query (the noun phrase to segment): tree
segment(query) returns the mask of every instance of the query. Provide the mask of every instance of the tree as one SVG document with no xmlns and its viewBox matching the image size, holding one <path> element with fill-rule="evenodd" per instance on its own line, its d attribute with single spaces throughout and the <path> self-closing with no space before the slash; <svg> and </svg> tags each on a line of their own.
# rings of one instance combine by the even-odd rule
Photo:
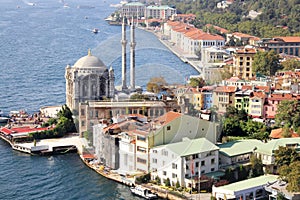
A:
<svg viewBox="0 0 300 200">
<path fill-rule="evenodd" d="M 258 51 L 254 56 L 252 65 L 254 73 L 261 73 L 268 76 L 272 76 L 276 74 L 274 73 L 277 72 L 280 68 L 281 70 L 281 66 L 279 62 L 279 55 L 275 53 L 276 52 L 272 50 L 270 51 Z"/>
<path fill-rule="evenodd" d="M 277 109 L 277 113 L 275 116 L 275 120 L 277 125 L 280 126 L 285 125 L 290 127 L 291 126 L 296 130 L 299 126 L 300 128 L 300 105 L 297 100 L 282 100 L 278 105 Z"/>
<path fill-rule="evenodd" d="M 283 66 L 283 70 L 287 70 L 285 71 L 291 70 L 300 69 L 300 61 L 299 61 L 296 59 L 287 59 L 287 60 L 282 62 L 281 65 Z"/>
<path fill-rule="evenodd" d="M 279 176 L 280 178 L 288 183 L 286 189 L 290 192 L 300 192 L 300 160 L 294 162 L 289 165 L 284 165 L 279 168 Z"/>
<path fill-rule="evenodd" d="M 206 85 L 206 84 L 205 80 L 201 77 L 197 78 L 191 78 L 189 81 L 189 85 L 193 87 L 197 87 L 201 88 Z"/>
<path fill-rule="evenodd" d="M 157 93 L 159 93 L 163 87 L 164 86 L 168 85 L 167 84 L 164 78 L 162 77 L 154 77 L 152 78 L 151 78 L 149 82 L 147 84 L 147 91 Z"/>
<path fill-rule="evenodd" d="M 160 185 L 161 184 L 161 180 L 159 176 L 156 176 L 155 179 L 157 185 Z"/>
<path fill-rule="evenodd" d="M 171 186 L 170 181 L 170 179 L 168 177 L 166 180 L 165 178 L 164 184 L 165 182 L 165 186 L 170 187 Z"/>
<path fill-rule="evenodd" d="M 132 100 L 149 100 L 149 97 L 146 95 L 141 94 L 137 93 L 130 96 L 131 101 Z"/>
<path fill-rule="evenodd" d="M 248 119 L 247 112 L 246 114 L 245 110 L 239 110 L 233 106 L 228 106 L 226 109 L 226 113 L 224 115 L 225 118 L 228 118 L 237 117 L 238 120 L 246 120 Z"/>
<path fill-rule="evenodd" d="M 250 163 L 251 165 L 249 175 L 248 177 L 251 178 L 259 176 L 264 174 L 263 170 L 263 166 L 262 161 L 260 157 L 259 158 L 255 155 L 251 155 L 250 159 Z"/>
<path fill-rule="evenodd" d="M 264 141 L 265 140 L 269 138 L 269 133 L 265 124 L 260 122 L 256 122 L 252 120 L 248 120 L 244 125 L 242 128 L 245 133 L 252 138 Z"/>
<path fill-rule="evenodd" d="M 275 152 L 274 157 L 275 155 L 275 166 L 276 164 L 279 168 L 280 167 L 285 165 L 288 166 L 292 163 L 296 161 L 300 161 L 300 156 L 295 149 L 281 146 L 279 146 L 279 147 Z"/>
<path fill-rule="evenodd" d="M 178 179 L 177 180 L 175 187 L 178 188 L 176 189 L 180 188 L 180 183 Z"/>
</svg>

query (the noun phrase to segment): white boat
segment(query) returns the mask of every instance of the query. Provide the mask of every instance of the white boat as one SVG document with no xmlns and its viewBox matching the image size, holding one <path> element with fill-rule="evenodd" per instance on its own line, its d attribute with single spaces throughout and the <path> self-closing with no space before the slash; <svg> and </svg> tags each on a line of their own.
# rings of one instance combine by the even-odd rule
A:
<svg viewBox="0 0 300 200">
<path fill-rule="evenodd" d="M 2 116 L 0 116 L 0 123 L 7 123 L 10 118 Z"/>
<path fill-rule="evenodd" d="M 0 109 L 0 123 L 7 123 L 10 118 L 5 116 L 3 116 L 3 113 Z"/>
<path fill-rule="evenodd" d="M 158 195 L 154 193 L 150 192 L 152 191 L 148 189 L 140 186 L 135 186 L 137 187 L 131 187 L 130 189 L 133 194 L 144 198 L 147 199 L 151 200 L 154 199 L 158 199 Z"/>
<path fill-rule="evenodd" d="M 97 34 L 99 30 L 96 28 L 95 28 L 91 31 L 96 34 L 96 32 Z"/>
</svg>

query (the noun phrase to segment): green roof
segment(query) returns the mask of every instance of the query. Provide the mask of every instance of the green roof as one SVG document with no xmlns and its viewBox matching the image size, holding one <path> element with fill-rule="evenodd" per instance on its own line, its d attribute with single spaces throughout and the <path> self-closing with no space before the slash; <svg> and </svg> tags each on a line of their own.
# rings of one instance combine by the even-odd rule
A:
<svg viewBox="0 0 300 200">
<path fill-rule="evenodd" d="M 280 147 L 278 146 L 285 146 L 291 144 L 289 145 L 296 144 L 297 142 L 298 146 L 297 148 L 299 148 L 300 146 L 300 137 L 296 138 L 288 138 L 274 139 L 268 142 L 269 143 L 264 143 L 257 148 L 256 152 L 267 155 L 271 155 L 270 156 L 274 154 L 274 150 L 276 150 Z"/>
<path fill-rule="evenodd" d="M 125 4 L 125 6 L 146 6 L 142 3 L 138 2 L 132 2 Z"/>
<path fill-rule="evenodd" d="M 190 140 L 192 139 L 187 138 L 183 138 L 183 141 L 181 142 L 169 144 L 165 145 L 166 148 L 177 154 L 181 156 L 186 156 L 200 153 L 214 150 L 218 150 L 219 148 L 211 142 L 205 138 L 201 138 Z"/>
<path fill-rule="evenodd" d="M 263 144 L 260 140 L 250 139 L 246 140 L 238 140 L 225 143 L 218 145 L 220 149 L 220 153 L 227 156 L 232 157 L 245 154 L 248 153 L 253 152 L 254 149 L 257 148 Z"/>
<path fill-rule="evenodd" d="M 227 185 L 219 187 L 217 187 L 223 190 L 235 191 L 233 192 L 235 192 L 244 190 L 250 188 L 252 188 L 264 185 L 268 183 L 269 182 L 273 182 L 277 180 L 278 176 L 276 175 L 265 175 L 261 176 L 245 180 L 237 182 Z"/>
<path fill-rule="evenodd" d="M 175 9 L 167 5 L 156 6 L 152 5 L 147 7 L 149 9 L 165 9 L 163 10 L 167 9 L 171 9 L 175 10 Z"/>
</svg>

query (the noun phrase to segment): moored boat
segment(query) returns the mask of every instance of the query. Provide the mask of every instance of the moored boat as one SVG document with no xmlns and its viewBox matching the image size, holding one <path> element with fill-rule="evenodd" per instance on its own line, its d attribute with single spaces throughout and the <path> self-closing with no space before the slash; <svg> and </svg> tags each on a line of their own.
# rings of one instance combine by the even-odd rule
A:
<svg viewBox="0 0 300 200">
<path fill-rule="evenodd" d="M 137 187 L 131 187 L 130 189 L 133 194 L 144 198 L 147 199 L 151 200 L 154 199 L 158 199 L 158 195 L 154 193 L 150 192 L 152 191 L 148 189 L 140 186 L 135 186 Z"/>
<path fill-rule="evenodd" d="M 91 31 L 96 34 L 96 32 L 97 34 L 99 30 L 96 28 L 95 28 Z"/>
</svg>

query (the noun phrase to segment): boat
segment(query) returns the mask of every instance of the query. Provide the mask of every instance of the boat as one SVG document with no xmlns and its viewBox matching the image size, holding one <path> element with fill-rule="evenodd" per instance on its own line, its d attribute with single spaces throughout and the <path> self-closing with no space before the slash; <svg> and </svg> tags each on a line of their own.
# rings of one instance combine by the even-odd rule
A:
<svg viewBox="0 0 300 200">
<path fill-rule="evenodd" d="M 141 186 L 137 186 L 135 187 L 130 187 L 131 192 L 135 195 L 142 197 L 146 199 L 152 200 L 153 199 L 158 199 L 158 195 L 154 193 L 150 192 L 152 191 L 148 189 Z"/>
<path fill-rule="evenodd" d="M 2 116 L 0 116 L 0 123 L 7 123 L 10 118 Z"/>
<path fill-rule="evenodd" d="M 95 28 L 91 31 L 96 34 L 97 34 L 99 30 L 96 28 Z"/>
<path fill-rule="evenodd" d="M 0 109 L 0 123 L 7 123 L 10 118 L 5 116 L 3 116 L 3 113 Z"/>
</svg>

